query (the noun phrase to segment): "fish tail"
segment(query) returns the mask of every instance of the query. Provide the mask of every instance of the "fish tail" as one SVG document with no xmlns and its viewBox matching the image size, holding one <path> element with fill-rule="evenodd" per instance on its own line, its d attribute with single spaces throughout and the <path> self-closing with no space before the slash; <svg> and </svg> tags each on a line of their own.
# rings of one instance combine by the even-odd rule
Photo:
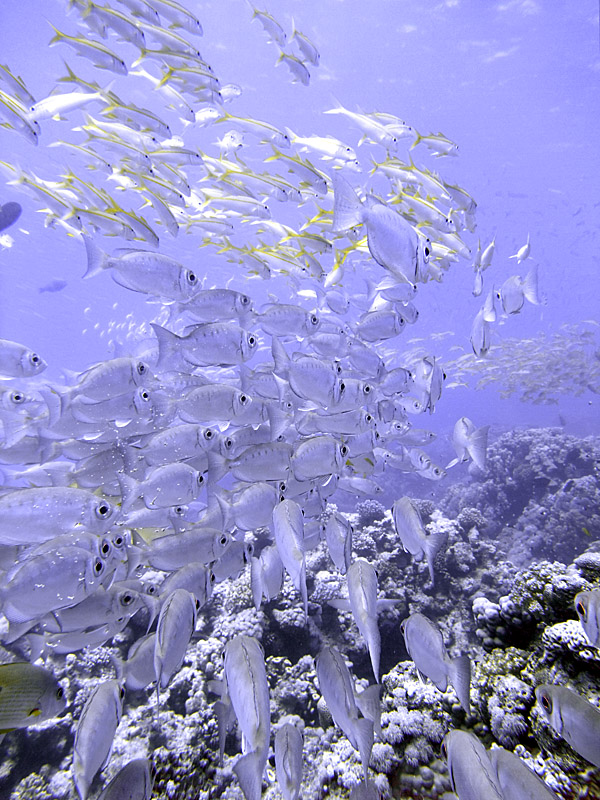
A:
<svg viewBox="0 0 600 800">
<path fill-rule="evenodd" d="M 334 192 L 334 203 L 332 231 L 337 232 L 349 230 L 362 222 L 362 204 L 360 199 L 350 184 L 340 174 L 336 173 L 332 175 L 332 181 Z"/>
<path fill-rule="evenodd" d="M 260 559 L 252 556 L 250 564 L 251 566 L 251 588 L 253 600 L 256 611 L 260 610 L 264 591 L 263 589 L 262 570 Z"/>
<path fill-rule="evenodd" d="M 489 424 L 476 430 L 470 438 L 468 449 L 469 454 L 475 465 L 483 471 L 485 470 L 487 444 L 488 440 Z"/>
<path fill-rule="evenodd" d="M 434 563 L 437 556 L 440 551 L 445 545 L 447 538 L 446 534 L 438 531 L 429 535 L 425 543 L 425 553 L 432 585 L 434 585 Z"/>
<path fill-rule="evenodd" d="M 265 761 L 262 752 L 257 749 L 240 757 L 234 766 L 233 770 L 237 777 L 244 796 L 248 800 L 260 800 L 262 787 L 262 775 L 264 768 Z"/>
<path fill-rule="evenodd" d="M 83 278 L 89 278 L 99 274 L 107 267 L 108 261 L 108 255 L 98 246 L 94 242 L 88 235 L 82 234 L 86 250 L 87 260 L 87 268 Z"/>
<path fill-rule="evenodd" d="M 538 274 L 537 265 L 533 265 L 523 280 L 523 293 L 525 298 L 531 303 L 536 305 L 540 304 L 540 300 L 538 292 Z"/>
<path fill-rule="evenodd" d="M 127 513 L 137 498 L 138 494 L 137 490 L 139 485 L 138 481 L 132 477 L 124 473 L 118 473 L 117 476 L 122 495 L 121 510 L 122 514 Z"/>
<path fill-rule="evenodd" d="M 274 374 L 282 377 L 286 377 L 289 371 L 290 359 L 285 349 L 279 339 L 275 336 L 273 336 L 271 349 L 274 362 Z"/>
<path fill-rule="evenodd" d="M 371 719 L 361 718 L 356 721 L 355 735 L 357 747 L 359 752 L 366 781 L 368 773 L 368 769 L 374 738 L 374 725 Z"/>
<path fill-rule="evenodd" d="M 450 660 L 449 668 L 449 681 L 454 688 L 460 703 L 468 714 L 470 710 L 470 696 L 471 666 L 468 656 L 461 656 Z"/>
<path fill-rule="evenodd" d="M 208 473 L 207 484 L 209 487 L 220 479 L 227 473 L 228 467 L 226 458 L 220 454 L 213 451 L 208 451 L 207 455 L 208 461 Z"/>
<path fill-rule="evenodd" d="M 287 415 L 278 406 L 267 406 L 267 415 L 269 420 L 271 435 L 271 439 L 275 441 L 287 430 L 289 423 Z"/>
<path fill-rule="evenodd" d="M 157 324 L 151 322 L 151 326 L 157 338 L 159 353 L 159 357 L 156 365 L 158 369 L 174 369 L 176 364 L 179 364 L 181 359 L 180 354 L 180 337 Z"/>
</svg>

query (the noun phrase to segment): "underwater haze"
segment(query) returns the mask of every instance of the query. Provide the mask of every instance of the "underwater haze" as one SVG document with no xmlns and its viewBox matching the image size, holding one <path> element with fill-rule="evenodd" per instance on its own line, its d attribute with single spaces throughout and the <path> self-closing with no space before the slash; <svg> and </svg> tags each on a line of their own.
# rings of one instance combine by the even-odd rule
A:
<svg viewBox="0 0 600 800">
<path fill-rule="evenodd" d="M 373 0 L 269 0 L 268 6 L 244 0 L 5 0 L 0 7 L 0 673 L 0 799 L 231 798 L 449 798 L 600 798 L 600 230 L 600 23 L 597 3 L 541 0 Z"/>
</svg>

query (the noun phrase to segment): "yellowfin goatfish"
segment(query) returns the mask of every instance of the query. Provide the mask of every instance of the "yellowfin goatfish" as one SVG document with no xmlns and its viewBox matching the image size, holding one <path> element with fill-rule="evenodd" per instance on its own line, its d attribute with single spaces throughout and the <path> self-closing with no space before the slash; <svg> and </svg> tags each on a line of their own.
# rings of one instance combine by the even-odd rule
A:
<svg viewBox="0 0 600 800">
<path fill-rule="evenodd" d="M 13 662 L 0 665 L 0 734 L 16 729 L 39 723 L 59 715 L 66 707 L 63 689 L 49 670 L 26 662 Z"/>
</svg>

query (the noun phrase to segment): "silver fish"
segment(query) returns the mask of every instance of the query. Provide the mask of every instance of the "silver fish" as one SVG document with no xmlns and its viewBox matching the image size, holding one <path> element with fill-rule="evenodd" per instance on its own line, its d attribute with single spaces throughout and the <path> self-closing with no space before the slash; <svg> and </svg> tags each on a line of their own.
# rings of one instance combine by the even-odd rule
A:
<svg viewBox="0 0 600 800">
<path fill-rule="evenodd" d="M 524 761 L 513 753 L 501 747 L 496 747 L 489 751 L 489 757 L 498 777 L 498 782 L 502 792 L 503 800 L 558 800 L 557 796 L 533 770 L 529 769 Z"/>
<path fill-rule="evenodd" d="M 226 642 L 224 654 L 224 664 L 227 693 L 244 739 L 244 754 L 238 758 L 233 769 L 239 781 L 246 800 L 259 800 L 261 795 L 262 777 L 268 754 L 270 735 L 270 707 L 269 690 L 262 647 L 254 637 L 239 635 Z"/>
<path fill-rule="evenodd" d="M 252 557 L 250 562 L 251 566 L 251 584 L 253 599 L 256 610 L 260 609 L 263 596 L 268 602 L 277 596 L 281 590 L 284 579 L 284 566 L 275 543 L 264 548 L 258 557 Z"/>
<path fill-rule="evenodd" d="M 146 758 L 138 758 L 130 761 L 123 766 L 101 793 L 98 800 L 150 800 L 154 781 L 153 771 L 151 762 Z"/>
<path fill-rule="evenodd" d="M 600 710 L 589 702 L 576 692 L 563 686 L 553 685 L 539 685 L 535 691 L 537 702 L 537 707 L 543 718 L 556 732 L 560 736 L 567 741 L 576 752 L 595 766 L 600 768 Z"/>
<path fill-rule="evenodd" d="M 187 648 L 196 625 L 196 617 L 199 607 L 199 603 L 192 592 L 181 588 L 174 590 L 168 595 L 163 604 L 159 615 L 156 632 L 154 655 L 154 663 L 156 682 L 157 715 L 159 708 L 159 693 L 161 688 L 166 688 L 173 674 L 179 670 L 183 662 Z"/>
<path fill-rule="evenodd" d="M 410 498 L 404 496 L 395 502 L 392 508 L 392 512 L 395 528 L 404 550 L 411 553 L 418 561 L 425 557 L 428 565 L 432 586 L 434 583 L 434 565 L 435 559 L 446 543 L 446 536 L 439 532 L 427 535 L 424 528 L 419 511 Z"/>
<path fill-rule="evenodd" d="M 86 800 L 93 779 L 99 770 L 105 766 L 109 759 L 115 734 L 122 715 L 123 700 L 125 692 L 117 680 L 109 680 L 96 685 L 85 704 L 77 725 L 73 755 L 73 779 L 81 800 Z"/>
<path fill-rule="evenodd" d="M 274 746 L 276 772 L 279 788 L 285 800 L 298 800 L 302 778 L 303 764 L 303 735 L 294 724 L 286 723 L 277 730 Z"/>
<path fill-rule="evenodd" d="M 476 736 L 461 730 L 451 730 L 444 738 L 442 745 L 442 750 L 446 755 L 452 788 L 461 800 L 504 800 L 495 771 L 484 747 Z"/>
<path fill-rule="evenodd" d="M 580 592 L 576 595 L 574 601 L 575 609 L 578 615 L 583 629 L 588 639 L 595 647 L 600 648 L 600 590 L 593 590 Z"/>
<path fill-rule="evenodd" d="M 66 706 L 64 691 L 50 670 L 25 662 L 11 662 L 0 664 L 0 731 L 6 731 L 40 723 L 61 714 Z"/>
<path fill-rule="evenodd" d="M 273 511 L 273 525 L 275 542 L 282 562 L 294 585 L 301 595 L 304 608 L 305 622 L 308 617 L 308 603 L 306 583 L 306 566 L 303 546 L 304 538 L 304 519 L 302 510 L 296 501 L 285 499 L 276 505 Z"/>
<path fill-rule="evenodd" d="M 14 377 L 19 378 L 32 377 L 39 374 L 45 370 L 47 366 L 46 362 L 36 353 L 24 345 L 5 339 L 0 339 L 0 377 Z"/>
<path fill-rule="evenodd" d="M 407 650 L 419 673 L 429 678 L 440 691 L 445 692 L 449 684 L 453 686 L 460 702 L 464 709 L 469 713 L 470 707 L 470 688 L 471 670 L 469 658 L 465 656 L 450 658 L 447 653 L 439 627 L 424 615 L 419 613 L 413 613 L 402 622 L 401 626 Z"/>
<path fill-rule="evenodd" d="M 471 420 L 466 417 L 461 417 L 455 424 L 453 432 L 452 441 L 457 457 L 450 462 L 445 469 L 447 469 L 461 462 L 468 461 L 470 458 L 480 470 L 485 471 L 485 467 L 489 425 L 477 428 Z"/>
</svg>

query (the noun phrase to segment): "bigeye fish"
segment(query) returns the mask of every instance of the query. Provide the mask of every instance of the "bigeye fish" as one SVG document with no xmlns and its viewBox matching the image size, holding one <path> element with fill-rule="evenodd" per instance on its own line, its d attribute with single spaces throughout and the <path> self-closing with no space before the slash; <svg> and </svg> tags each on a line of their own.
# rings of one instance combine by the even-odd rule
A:
<svg viewBox="0 0 600 800">
<path fill-rule="evenodd" d="M 432 584 L 434 584 L 434 566 L 435 558 L 445 545 L 447 537 L 441 532 L 436 531 L 428 535 L 425 531 L 418 508 L 410 498 L 405 496 L 393 503 L 392 514 L 396 531 L 400 539 L 403 549 L 413 555 L 416 560 L 426 559 Z"/>
<path fill-rule="evenodd" d="M 238 480 L 250 482 L 259 481 L 285 481 L 290 473 L 292 454 L 292 445 L 284 441 L 280 442 L 275 441 L 248 447 L 233 459 L 229 460 L 214 452 L 208 453 L 209 467 L 209 481 L 216 480 L 228 473 Z"/>
<path fill-rule="evenodd" d="M 233 768 L 245 796 L 246 800 L 259 800 L 261 795 L 262 777 L 268 756 L 270 736 L 270 698 L 264 658 L 264 651 L 256 638 L 245 635 L 237 635 L 226 643 L 224 653 L 224 666 L 227 697 L 235 714 L 239 728 L 243 736 L 243 753 L 236 762 Z"/>
<path fill-rule="evenodd" d="M 169 464 L 176 461 L 185 461 L 202 455 L 217 445 L 218 439 L 218 431 L 214 428 L 193 423 L 183 423 L 178 425 L 171 426 L 131 443 L 131 447 L 140 455 L 149 466 L 159 466 Z"/>
<path fill-rule="evenodd" d="M 442 751 L 447 759 L 452 789 L 458 796 L 459 800 L 505 800 L 499 785 L 497 775 L 484 747 L 475 735 L 461 730 L 451 730 L 444 738 L 442 744 Z"/>
<path fill-rule="evenodd" d="M 65 546 L 28 559 L 2 578 L 0 585 L 0 601 L 3 613 L 10 623 L 20 623 L 36 619 L 51 611 L 74 605 L 84 599 L 94 591 L 108 572 L 104 560 L 82 548 L 74 546 Z"/>
<path fill-rule="evenodd" d="M 159 588 L 160 596 L 164 595 L 166 598 L 173 590 L 181 588 L 190 591 L 195 597 L 199 604 L 200 608 L 205 605 L 211 597 L 216 578 L 214 572 L 208 567 L 200 562 L 190 562 L 172 573 L 162 582 Z"/>
<path fill-rule="evenodd" d="M 469 658 L 465 656 L 450 658 L 447 653 L 440 628 L 424 615 L 419 613 L 413 613 L 401 623 L 401 629 L 403 633 L 407 651 L 414 662 L 418 673 L 424 675 L 431 680 L 440 691 L 445 692 L 450 684 L 454 687 L 460 703 L 468 714 L 470 709 L 470 688 L 471 670 Z"/>
<path fill-rule="evenodd" d="M 473 422 L 467 417 L 461 417 L 455 424 L 453 432 L 452 441 L 457 457 L 450 462 L 446 467 L 447 469 L 461 462 L 471 460 L 480 470 L 485 471 L 487 444 L 488 439 L 489 425 L 478 428 L 476 428 Z"/>
<path fill-rule="evenodd" d="M 142 498 L 147 508 L 170 508 L 191 503 L 197 498 L 205 483 L 203 474 L 190 465 L 184 462 L 174 462 L 174 463 L 158 466 L 150 470 L 142 482 L 126 474 L 119 475 L 119 481 L 123 497 L 122 506 L 122 512 L 126 513 L 132 506 L 138 498 Z"/>
<path fill-rule="evenodd" d="M 324 646 L 315 661 L 320 690 L 327 707 L 335 723 L 344 733 L 352 745 L 359 753 L 366 780 L 374 738 L 374 728 L 378 721 L 380 712 L 379 685 L 373 685 L 359 695 L 355 694 L 354 686 L 350 672 L 342 656 L 335 647 Z M 364 716 L 359 716 L 359 708 L 363 712 Z"/>
<path fill-rule="evenodd" d="M 303 481 L 327 475 L 338 474 L 342 471 L 344 461 L 349 449 L 332 436 L 324 435 L 302 438 L 295 444 L 291 460 L 291 467 L 294 477 L 298 480 Z"/>
<path fill-rule="evenodd" d="M 192 592 L 182 588 L 177 588 L 168 595 L 163 604 L 159 615 L 156 632 L 154 655 L 154 663 L 156 682 L 157 718 L 159 711 L 160 689 L 167 686 L 171 678 L 180 668 L 184 660 L 186 651 L 196 625 L 197 612 L 200 604 Z"/>
<path fill-rule="evenodd" d="M 183 422 L 211 425 L 216 422 L 230 422 L 242 413 L 253 402 L 251 397 L 233 386 L 219 383 L 208 383 L 186 391 L 184 397 L 177 401 L 177 413 Z"/>
<path fill-rule="evenodd" d="M 557 796 L 533 770 L 528 768 L 523 760 L 513 753 L 501 747 L 495 747 L 488 752 L 490 760 L 495 770 L 502 793 L 503 800 L 558 800 Z"/>
<path fill-rule="evenodd" d="M 251 569 L 251 588 L 255 609 L 259 611 L 264 596 L 267 602 L 276 597 L 281 590 L 284 579 L 284 567 L 276 543 L 264 548 L 258 557 L 253 556 L 250 561 Z"/>
<path fill-rule="evenodd" d="M 348 600 L 340 599 L 329 600 L 330 605 L 341 610 L 350 610 L 354 620 L 367 646 L 376 683 L 379 679 L 379 666 L 381 643 L 377 620 L 378 607 L 389 607 L 390 603 L 377 600 L 378 587 L 377 575 L 373 566 L 363 558 L 358 558 L 348 567 L 347 574 Z"/>
<path fill-rule="evenodd" d="M 180 568 L 193 561 L 198 561 L 205 564 L 215 561 L 224 551 L 230 540 L 229 535 L 217 529 L 200 526 L 195 526 L 187 530 L 179 533 L 162 536 L 154 540 L 151 545 L 143 548 L 141 557 L 145 563 L 157 569 L 172 571 Z"/>
<path fill-rule="evenodd" d="M 234 526 L 243 531 L 251 531 L 261 527 L 268 527 L 272 519 L 272 511 L 281 498 L 280 494 L 276 487 L 264 481 L 257 481 L 246 486 L 228 496 L 219 493 L 215 495 L 222 513 L 224 530 L 229 530 Z"/>
<path fill-rule="evenodd" d="M 185 311 L 203 322 L 215 322 L 233 319 L 245 320 L 253 311 L 252 302 L 248 295 L 226 288 L 198 290 L 185 304 L 180 306 L 180 311 Z"/>
<path fill-rule="evenodd" d="M 290 576 L 295 587 L 301 595 L 303 601 L 305 622 L 308 616 L 308 603 L 306 581 L 306 567 L 304 551 L 304 519 L 302 510 L 298 503 L 290 499 L 284 499 L 276 505 L 273 511 L 273 526 L 275 542 L 283 565 Z"/>
<path fill-rule="evenodd" d="M 186 301 L 199 287 L 199 280 L 196 274 L 168 256 L 148 251 L 127 248 L 119 257 L 111 257 L 99 248 L 89 236 L 83 235 L 88 260 L 87 269 L 84 277 L 88 278 L 96 275 L 105 270 L 111 270 L 113 279 L 120 285 L 133 291 L 160 297 L 167 301 L 172 300 Z"/>
<path fill-rule="evenodd" d="M 87 800 L 90 786 L 95 776 L 108 762 L 112 750 L 115 734 L 122 715 L 123 703 L 125 692 L 117 680 L 108 680 L 96 685 L 85 704 L 77 725 L 73 754 L 73 779 L 81 800 Z"/>
<path fill-rule="evenodd" d="M 339 512 L 335 512 L 328 517 L 326 523 L 323 525 L 322 530 L 326 541 L 330 556 L 336 567 L 342 575 L 346 573 L 351 562 L 352 554 L 352 538 L 353 530 L 352 526 Z"/>
<path fill-rule="evenodd" d="M 580 592 L 574 598 L 575 609 L 578 615 L 583 629 L 588 639 L 595 647 L 600 648 L 600 589 Z"/>
<path fill-rule="evenodd" d="M 537 707 L 543 718 L 576 752 L 595 766 L 600 768 L 600 710 L 585 699 L 575 691 L 562 686 L 554 685 L 539 685 L 535 691 L 537 702 Z"/>
<path fill-rule="evenodd" d="M 39 374 L 45 370 L 47 366 L 46 362 L 36 353 L 26 346 L 19 343 L 4 339 L 0 339 L 0 378 L 7 378 L 14 377 L 19 378 L 32 377 Z"/>
<path fill-rule="evenodd" d="M 138 758 L 130 761 L 123 766 L 101 793 L 98 800 L 150 800 L 154 781 L 154 774 L 151 762 L 146 758 Z"/>
<path fill-rule="evenodd" d="M 107 500 L 87 490 L 67 487 L 44 487 L 42 488 L 24 488 L 10 491 L 0 496 L 0 543 L 22 545 L 43 542 L 69 531 L 80 529 L 102 535 L 117 521 L 118 515 L 116 507 Z"/>
<path fill-rule="evenodd" d="M 299 306 L 280 303 L 274 303 L 263 308 L 261 312 L 256 315 L 256 325 L 269 335 L 288 337 L 293 336 L 303 338 L 310 336 L 318 331 L 321 324 L 321 320 L 318 314 L 313 312 L 308 312 Z"/>
<path fill-rule="evenodd" d="M 15 729 L 39 723 L 59 715 L 66 707 L 63 689 L 50 670 L 25 662 L 12 662 L 0 665 L 0 735 Z"/>
<path fill-rule="evenodd" d="M 274 748 L 277 781 L 284 800 L 298 800 L 302 780 L 303 762 L 303 735 L 294 724 L 286 723 L 278 729 L 275 737 Z"/>
<path fill-rule="evenodd" d="M 146 362 L 140 359 L 125 357 L 120 357 L 102 362 L 91 367 L 79 375 L 77 381 L 67 392 L 71 395 L 81 394 L 92 400 L 99 401 L 126 393 L 127 389 L 132 391 L 139 386 L 148 386 L 156 382 L 151 370 Z"/>
<path fill-rule="evenodd" d="M 157 369 L 176 369 L 189 370 L 199 366 L 233 366 L 242 364 L 251 358 L 256 351 L 259 337 L 231 322 L 207 322 L 192 326 L 186 330 L 185 334 L 180 336 L 153 322 L 151 326 L 157 338 L 159 354 Z"/>
</svg>

